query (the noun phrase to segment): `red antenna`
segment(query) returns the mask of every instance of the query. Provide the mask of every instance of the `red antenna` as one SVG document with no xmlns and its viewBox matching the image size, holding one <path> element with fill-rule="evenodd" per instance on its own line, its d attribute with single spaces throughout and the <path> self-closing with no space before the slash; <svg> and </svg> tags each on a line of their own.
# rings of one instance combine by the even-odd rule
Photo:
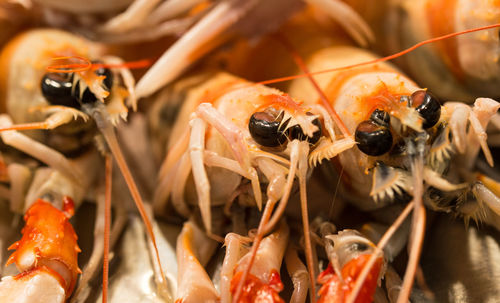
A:
<svg viewBox="0 0 500 303">
<path fill-rule="evenodd" d="M 422 41 L 404 50 L 394 54 L 384 57 L 368 61 L 341 67 L 333 68 L 315 72 L 310 72 L 304 73 L 297 75 L 278 78 L 257 82 L 257 84 L 261 84 L 263 85 L 289 81 L 300 78 L 342 70 L 350 69 L 367 65 L 369 65 L 381 62 L 385 62 L 402 56 L 412 51 L 425 45 L 448 39 L 454 37 L 470 33 L 491 29 L 500 27 L 500 23 L 490 25 L 471 29 L 458 32 L 452 33 L 437 37 Z"/>
<path fill-rule="evenodd" d="M 126 62 L 117 64 L 97 63 L 93 63 L 88 59 L 84 57 L 78 56 L 65 56 L 61 57 L 55 57 L 51 59 L 57 61 L 64 61 L 60 64 L 51 65 L 46 68 L 47 72 L 61 73 L 65 73 L 84 72 L 90 70 L 95 70 L 101 68 L 119 68 L 138 69 L 147 67 L 152 64 L 152 60 L 148 59 L 144 59 L 136 61 Z"/>
</svg>

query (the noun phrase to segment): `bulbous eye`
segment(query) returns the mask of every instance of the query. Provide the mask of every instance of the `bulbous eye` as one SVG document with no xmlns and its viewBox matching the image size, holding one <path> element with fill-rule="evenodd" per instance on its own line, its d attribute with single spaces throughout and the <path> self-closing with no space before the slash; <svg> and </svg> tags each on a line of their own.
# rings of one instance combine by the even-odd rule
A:
<svg viewBox="0 0 500 303">
<path fill-rule="evenodd" d="M 415 92 L 411 95 L 412 105 L 424 120 L 423 127 L 425 129 L 429 128 L 435 125 L 439 121 L 441 112 L 441 107 L 438 100 L 432 95 L 428 91 L 420 90 Z"/>
<path fill-rule="evenodd" d="M 73 91 L 73 96 L 83 104 L 88 103 L 93 103 L 97 101 L 97 98 L 87 87 L 84 91 L 80 97 L 80 86 L 79 82 L 77 82 Z M 113 75 L 110 69 L 104 68 L 99 68 L 94 71 L 95 74 L 99 76 L 105 76 L 103 82 L 105 90 L 110 92 L 113 84 Z M 101 63 L 99 62 L 92 62 L 95 63 Z"/>
<path fill-rule="evenodd" d="M 284 129 L 284 125 L 280 128 L 281 119 L 267 112 L 255 112 L 251 117 L 249 123 L 249 130 L 252 137 L 257 143 L 263 146 L 268 147 L 274 147 L 279 146 L 285 142 L 286 142 L 286 137 L 282 129 Z"/>
<path fill-rule="evenodd" d="M 318 130 L 314 132 L 312 137 L 305 135 L 300 125 L 295 125 L 289 129 L 289 136 L 293 141 L 293 139 L 297 139 L 302 141 L 306 140 L 311 144 L 313 145 L 318 142 L 321 136 L 322 130 L 321 124 L 318 118 L 317 118 L 312 121 L 314 125 L 318 127 Z M 307 115 L 312 115 L 311 113 L 307 113 Z"/>
<path fill-rule="evenodd" d="M 392 148 L 393 138 L 389 128 L 378 124 L 371 120 L 367 120 L 360 123 L 356 129 L 355 134 L 355 139 L 358 143 L 357 147 L 364 153 L 371 156 L 379 156 L 386 153 Z"/>
<path fill-rule="evenodd" d="M 42 94 L 47 101 L 52 105 L 59 105 L 76 108 L 78 109 L 80 106 L 78 102 L 72 94 L 73 80 L 72 73 L 48 73 L 44 75 L 41 81 L 41 90 Z"/>
<path fill-rule="evenodd" d="M 349 248 L 352 252 L 361 252 L 365 251 L 369 249 L 369 246 L 367 244 L 360 242 L 355 242 L 351 244 Z"/>
</svg>

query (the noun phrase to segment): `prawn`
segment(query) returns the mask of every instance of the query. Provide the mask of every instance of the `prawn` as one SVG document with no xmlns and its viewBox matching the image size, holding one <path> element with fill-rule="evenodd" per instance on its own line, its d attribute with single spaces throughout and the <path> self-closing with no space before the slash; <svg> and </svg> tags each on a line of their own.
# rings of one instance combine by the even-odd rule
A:
<svg viewBox="0 0 500 303">
<path fill-rule="evenodd" d="M 204 268 L 206 264 L 218 245 L 215 241 L 207 237 L 205 233 L 190 219 L 184 225 L 182 230 L 177 239 L 177 257 L 179 269 L 178 274 L 178 290 L 175 302 L 181 303 L 200 302 L 231 302 L 231 297 L 234 293 L 252 255 L 249 249 L 245 244 L 249 242 L 246 238 L 234 233 L 228 233 L 225 238 L 226 252 L 221 266 L 219 284 L 217 289 Z M 237 302 L 255 302 L 259 300 L 266 300 L 266 302 L 284 302 L 279 293 L 283 288 L 279 272 L 285 253 L 289 236 L 289 229 L 285 222 L 281 221 L 278 229 L 274 231 L 263 239 L 257 253 L 255 264 L 250 275 L 245 283 L 245 291 Z"/>
<path fill-rule="evenodd" d="M 139 81 L 136 87 L 137 97 L 144 97 L 152 94 L 163 86 L 173 81 L 192 64 L 213 50 L 227 42 L 239 37 L 259 37 L 278 28 L 295 13 L 306 5 L 310 5 L 318 8 L 327 13 L 329 18 L 336 21 L 362 45 L 366 45 L 373 40 L 373 34 L 360 17 L 347 5 L 339 0 L 284 0 L 274 1 L 252 0 L 248 1 L 234 0 L 222 0 L 213 5 L 212 9 L 195 24 L 178 40 L 168 49 L 164 53 Z"/>
<path fill-rule="evenodd" d="M 329 69 L 366 61 L 376 63 L 362 68 L 337 71 L 310 79 L 312 86 L 307 79 L 297 79 L 291 86 L 289 91 L 291 95 L 310 104 L 322 103 L 340 113 L 343 122 L 349 131 L 354 134 L 358 144 L 356 148 L 345 151 L 338 156 L 339 163 L 343 169 L 346 184 L 351 188 L 351 201 L 364 210 L 379 208 L 393 201 L 395 197 L 410 193 L 417 204 L 412 232 L 414 236 L 410 256 L 410 264 L 407 269 L 403 290 L 398 300 L 404 300 L 408 296 L 414 269 L 420 253 L 425 217 L 425 213 L 420 195 L 423 191 L 423 180 L 429 185 L 448 192 L 455 191 L 468 187 L 464 184 L 452 184 L 440 176 L 450 157 L 450 152 L 457 141 L 470 139 L 470 150 L 459 150 L 466 158 L 467 162 L 474 161 L 480 145 L 489 163 L 494 164 L 485 140 L 485 126 L 500 106 L 498 102 L 491 99 L 478 98 L 473 109 L 464 109 L 464 117 L 459 122 L 446 114 L 456 106 L 452 103 L 445 103 L 442 110 L 438 102 L 432 94 L 419 88 L 410 80 L 386 64 L 380 64 L 378 60 L 365 51 L 350 47 L 338 46 L 319 50 L 311 55 L 307 67 L 297 55 L 296 60 L 305 72 Z M 324 149 L 319 148 L 311 153 L 310 161 L 314 164 L 329 158 L 328 143 L 323 145 Z M 464 129 L 469 121 L 478 127 L 453 138 L 453 143 L 447 141 L 449 131 L 458 134 L 458 128 Z M 487 203 L 494 212 L 497 199 L 490 197 Z M 403 150 L 394 150 L 392 146 L 398 146 L 398 139 Z M 356 295 L 349 296 L 349 303 L 356 299 Z M 374 146 L 368 143 L 372 138 Z M 405 166 L 410 173 L 405 174 Z"/>
<path fill-rule="evenodd" d="M 91 1 L 73 0 L 64 2 L 49 0 L 25 0 L 21 1 L 3 1 L 0 5 L 0 13 L 6 12 L 0 16 L 6 23 L 16 25 L 10 29 L 5 29 L 6 36 L 15 29 L 37 24 L 69 30 L 92 39 L 106 43 L 133 43 L 158 40 L 167 36 L 180 35 L 184 32 L 214 6 L 214 1 L 206 0 L 193 0 L 185 1 L 173 0 L 161 2 L 157 0 L 138 1 L 128 0 L 114 0 L 103 3 L 99 1 Z"/>
<path fill-rule="evenodd" d="M 78 132 L 89 133 L 91 139 L 94 135 L 93 129 L 96 125 L 104 143 L 101 147 L 107 153 L 106 148 L 113 154 L 147 228 L 148 234 L 153 244 L 160 271 L 157 281 L 159 289 L 167 289 L 152 227 L 144 208 L 144 204 L 120 149 L 113 128 L 122 119 L 126 119 L 128 110 L 123 100 L 127 97 L 127 105 L 135 109 L 137 105 L 133 89 L 134 79 L 126 67 L 144 66 L 144 61 L 134 64 L 127 64 L 114 57 L 103 57 L 106 63 L 92 62 L 87 59 L 101 56 L 100 46 L 67 33 L 56 30 L 34 30 L 23 34 L 11 41 L 1 54 L 0 65 L 3 76 L 1 80 L 3 108 L 7 110 L 8 115 L 2 115 L 1 135 L 5 143 L 30 155 L 55 168 L 78 184 L 83 180 L 82 174 L 58 149 L 69 154 L 75 150 L 83 150 L 82 146 L 71 144 L 78 140 Z M 72 127 L 62 128 L 60 133 L 56 130 L 49 132 L 49 136 L 60 137 L 54 147 L 58 150 L 53 150 L 36 140 L 43 140 L 39 132 L 32 132 L 30 137 L 19 134 L 18 130 L 53 130 L 69 123 Z M 119 67 L 121 79 L 117 78 L 108 67 Z M 63 62 L 59 64 L 50 61 L 55 57 L 63 58 Z M 107 206 L 112 199 L 106 199 Z M 17 124 L 12 125 L 10 118 Z M 68 151 L 68 146 L 74 147 Z"/>
<path fill-rule="evenodd" d="M 498 87 L 500 83 L 498 60 L 498 49 L 499 43 L 498 30 L 490 29 L 441 41 L 430 47 L 416 51 L 397 61 L 419 84 L 432 90 L 438 96 L 446 100 L 461 100 L 471 102 L 478 96 L 498 98 Z M 416 42 L 458 31 L 494 24 L 500 22 L 500 7 L 496 1 L 450 1 L 446 0 L 430 1 L 413 1 L 409 0 L 387 1 L 379 1 L 375 4 L 354 0 L 344 0 L 364 17 L 374 30 L 377 42 L 375 46 L 378 51 L 387 54 L 395 52 L 408 47 Z"/>
<path fill-rule="evenodd" d="M 370 133 L 373 125 L 373 132 L 381 135 L 375 142 L 389 149 L 385 151 L 368 150 L 361 146 L 343 151 L 339 156 L 339 160 L 347 173 L 347 183 L 360 198 L 354 199 L 361 208 L 369 209 L 379 208 L 393 200 L 395 196 L 413 192 L 413 198 L 417 205 L 414 218 L 413 234 L 415 243 L 421 243 L 425 218 L 422 199 L 423 191 L 423 181 L 444 191 L 451 192 L 467 188 L 481 186 L 474 183 L 453 184 L 440 176 L 450 156 L 450 152 L 458 140 L 471 140 L 470 150 L 461 153 L 467 156 L 467 163 L 472 162 L 481 148 L 491 166 L 493 163 L 485 139 L 485 127 L 498 108 L 498 101 L 479 97 L 473 109 L 468 107 L 465 115 L 466 119 L 454 120 L 446 114 L 456 106 L 451 103 L 445 104 L 443 111 L 445 113 L 441 118 L 441 107 L 434 97 L 389 65 L 381 62 L 397 57 L 410 51 L 406 50 L 396 55 L 378 59 L 367 52 L 350 47 L 338 47 L 321 50 L 315 54 L 308 66 L 298 60 L 304 74 L 259 82 L 267 84 L 296 79 L 288 92 L 310 106 L 322 104 L 333 117 L 340 112 L 342 124 L 336 124 L 346 138 L 353 132 L 359 145 L 365 132 Z M 334 157 L 329 155 L 329 148 L 334 142 L 335 135 L 322 138 L 315 150 L 310 153 L 309 160 L 312 165 Z M 388 153 L 394 144 L 385 144 L 381 137 L 392 138 L 393 134 L 401 138 L 409 136 L 401 141 L 404 151 L 401 158 L 391 154 L 379 159 L 393 163 L 391 167 L 372 159 Z M 400 300 L 408 296 L 411 282 L 410 276 L 416 266 L 421 245 L 412 245 L 409 270 L 405 278 L 404 292 L 399 296 Z M 439 132 L 443 129 L 458 134 L 458 128 L 463 129 L 469 122 L 475 127 L 470 128 L 467 135 L 463 133 L 452 142 L 445 140 L 447 135 Z M 421 43 L 411 48 L 416 48 L 424 44 L 459 35 L 465 32 L 452 34 Z M 492 194 L 486 203 L 494 211 L 496 207 L 496 200 Z M 304 77 L 316 78 L 312 86 Z M 386 131 L 378 127 L 384 124 L 391 128 Z M 404 166 L 413 174 L 404 174 Z M 425 148 L 426 144 L 432 145 L 430 151 Z M 373 180 L 366 172 L 372 171 Z M 497 24 L 485 28 L 499 27 Z M 351 302 L 355 299 L 355 295 L 350 297 Z M 353 176 L 349 173 L 357 169 Z M 358 85 L 361 80 L 365 85 Z M 302 45 L 309 45 L 301 41 Z M 321 93 L 326 89 L 326 94 Z"/>
<path fill-rule="evenodd" d="M 157 213 L 162 212 L 169 198 L 177 212 L 187 217 L 191 214 L 189 205 L 197 202 L 205 228 L 208 234 L 213 236 L 212 228 L 211 207 L 215 205 L 223 205 L 234 200 L 234 192 L 242 182 L 242 177 L 250 180 L 251 192 L 245 190 L 238 196 L 247 197 L 261 209 L 263 204 L 259 174 L 264 175 L 267 185 L 265 206 L 253 246 L 255 253 L 263 236 L 271 231 L 281 217 L 288 201 L 295 176 L 299 179 L 301 211 L 305 229 L 307 229 L 308 214 L 305 182 L 308 171 L 307 155 L 310 149 L 315 149 L 315 143 L 320 140 L 321 126 L 317 115 L 308 112 L 287 95 L 277 90 L 260 85 L 254 85 L 242 79 L 222 73 L 218 73 L 203 84 L 194 88 L 187 94 L 172 132 L 169 150 L 160 170 L 154 205 Z M 338 140 L 336 147 L 338 153 L 354 144 L 353 139 Z M 190 171 L 192 172 L 196 197 L 188 191 L 184 196 L 184 191 L 193 187 L 188 185 Z M 243 275 L 236 292 L 240 293 L 248 271 Z M 311 268 L 312 262 L 309 256 L 308 267 Z M 310 257 L 310 249 L 306 246 L 306 252 Z M 278 201 L 278 207 L 273 215 L 273 210 Z M 253 259 L 248 262 L 250 271 Z M 205 165 L 211 168 L 205 171 Z"/>
</svg>

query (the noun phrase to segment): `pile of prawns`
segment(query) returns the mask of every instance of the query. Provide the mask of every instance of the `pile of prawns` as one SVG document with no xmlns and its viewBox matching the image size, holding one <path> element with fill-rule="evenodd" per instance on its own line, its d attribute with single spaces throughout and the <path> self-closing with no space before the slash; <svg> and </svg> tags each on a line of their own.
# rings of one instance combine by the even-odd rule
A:
<svg viewBox="0 0 500 303">
<path fill-rule="evenodd" d="M 108 301 L 109 255 L 129 219 L 118 200 L 112 196 L 113 166 L 116 162 L 147 231 L 157 300 L 171 302 L 286 302 L 280 295 L 286 284 L 281 278 L 283 261 L 291 280 L 289 302 L 407 302 L 411 295 L 425 232 L 426 209 L 450 212 L 497 226 L 500 218 L 500 183 L 477 169 L 475 165 L 481 150 L 488 165 L 494 167 L 494 158 L 488 146 L 486 129 L 490 121 L 500 130 L 499 102 L 489 98 L 477 98 L 472 106 L 462 102 L 440 102 L 429 89 L 422 88 L 387 61 L 402 56 L 422 46 L 500 27 L 498 23 L 425 40 L 397 54 L 381 58 L 357 46 L 370 44 L 375 36 L 357 13 L 343 2 L 310 0 L 306 3 L 320 6 L 338 25 L 316 19 L 309 9 L 303 9 L 280 27 L 276 34 L 262 38 L 258 44 L 230 48 L 234 58 L 212 53 L 196 74 L 170 84 L 193 61 L 236 34 L 224 31 L 245 12 L 250 19 L 254 0 L 239 8 L 233 0 L 201 5 L 202 1 L 189 1 L 193 6 L 186 20 L 190 24 L 200 18 L 143 76 L 136 86 L 131 70 L 149 67 L 150 61 L 125 62 L 117 57 L 105 55 L 105 46 L 57 29 L 36 29 L 20 34 L 5 45 L 0 56 L 0 81 L 1 95 L 0 136 L 4 145 L 0 175 L 3 182 L 0 193 L 13 213 L 24 214 L 22 237 L 7 248 L 13 251 L 6 264 L 15 264 L 19 274 L 3 276 L 0 285 L 0 301 L 83 302 L 89 297 L 90 284 L 102 263 L 102 302 Z M 127 119 L 129 109 L 138 110 L 137 98 L 154 100 L 153 109 L 179 100 L 174 121 L 159 121 L 159 126 L 172 125 L 158 142 L 161 161 L 150 197 L 144 200 L 117 139 L 115 127 Z M 319 169 L 337 174 L 337 183 L 328 187 L 338 198 L 365 212 L 384 211 L 392 224 L 353 224 L 351 229 L 338 230 L 331 218 L 323 215 L 310 220 L 310 206 L 322 202 L 305 188 Z M 80 270 L 78 237 L 70 221 L 84 200 L 97 202 L 94 244 L 89 262 Z M 162 236 L 154 217 L 175 217 L 185 218 L 175 246 L 177 277 L 170 279 L 171 264 L 162 260 Z M 161 5 L 151 12 L 156 3 L 138 1 L 103 25 L 111 33 L 132 16 L 160 16 Z M 261 52 L 257 79 L 263 79 L 279 70 L 297 75 L 255 82 L 231 74 L 246 75 L 233 60 L 242 57 L 250 61 L 254 52 Z M 402 280 L 390 262 L 408 245 L 408 263 Z M 205 269 L 222 242 L 226 252 L 212 277 Z M 293 219 L 284 214 L 291 203 L 300 204 L 301 228 L 293 228 Z M 116 39 L 140 39 L 136 21 Z M 289 82 L 285 92 L 269 86 Z M 191 45 L 198 36 L 206 49 Z M 277 64 L 270 61 L 284 54 L 288 57 Z M 228 71 L 216 70 L 222 59 Z M 104 41 L 110 34 L 100 30 Z M 192 17 L 200 10 L 203 16 Z M 166 84 L 160 92 L 148 97 Z"/>
</svg>

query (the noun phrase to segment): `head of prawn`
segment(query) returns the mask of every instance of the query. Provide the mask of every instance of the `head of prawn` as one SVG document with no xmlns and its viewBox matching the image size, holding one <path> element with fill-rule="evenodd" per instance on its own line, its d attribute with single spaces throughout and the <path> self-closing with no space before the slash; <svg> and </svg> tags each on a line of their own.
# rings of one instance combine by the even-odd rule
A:
<svg viewBox="0 0 500 303">
<path fill-rule="evenodd" d="M 248 127 L 251 137 L 257 144 L 265 149 L 286 147 L 287 143 L 294 140 L 306 141 L 311 145 L 317 144 L 322 134 L 322 127 L 318 116 L 304 110 L 301 106 L 286 95 L 273 95 L 262 96 L 269 100 L 252 114 L 249 120 Z"/>
<path fill-rule="evenodd" d="M 357 125 L 355 132 L 355 138 L 359 151 L 367 157 L 369 165 L 368 170 L 373 170 L 373 181 L 370 195 L 376 200 L 388 198 L 392 200 L 397 196 L 406 197 L 412 187 L 409 169 L 412 158 L 418 154 L 425 155 L 430 161 L 425 165 L 443 165 L 437 161 L 431 159 L 442 159 L 442 153 L 446 154 L 450 147 L 448 139 L 448 130 L 445 123 L 441 118 L 441 106 L 438 100 L 430 93 L 424 90 L 419 90 L 407 95 L 389 96 L 381 95 L 376 97 L 384 99 L 370 109 L 368 118 Z"/>
<path fill-rule="evenodd" d="M 76 57 L 61 57 L 69 63 L 47 67 L 46 72 L 41 79 L 40 86 L 42 94 L 49 104 L 74 108 L 80 110 L 86 104 L 92 104 L 98 101 L 103 102 L 110 94 L 113 84 L 114 76 L 109 68 L 99 66 L 103 64 L 97 61 L 91 62 L 84 58 Z M 83 60 L 84 63 L 75 63 L 74 60 Z M 77 68 L 70 68 L 75 65 Z"/>
</svg>

